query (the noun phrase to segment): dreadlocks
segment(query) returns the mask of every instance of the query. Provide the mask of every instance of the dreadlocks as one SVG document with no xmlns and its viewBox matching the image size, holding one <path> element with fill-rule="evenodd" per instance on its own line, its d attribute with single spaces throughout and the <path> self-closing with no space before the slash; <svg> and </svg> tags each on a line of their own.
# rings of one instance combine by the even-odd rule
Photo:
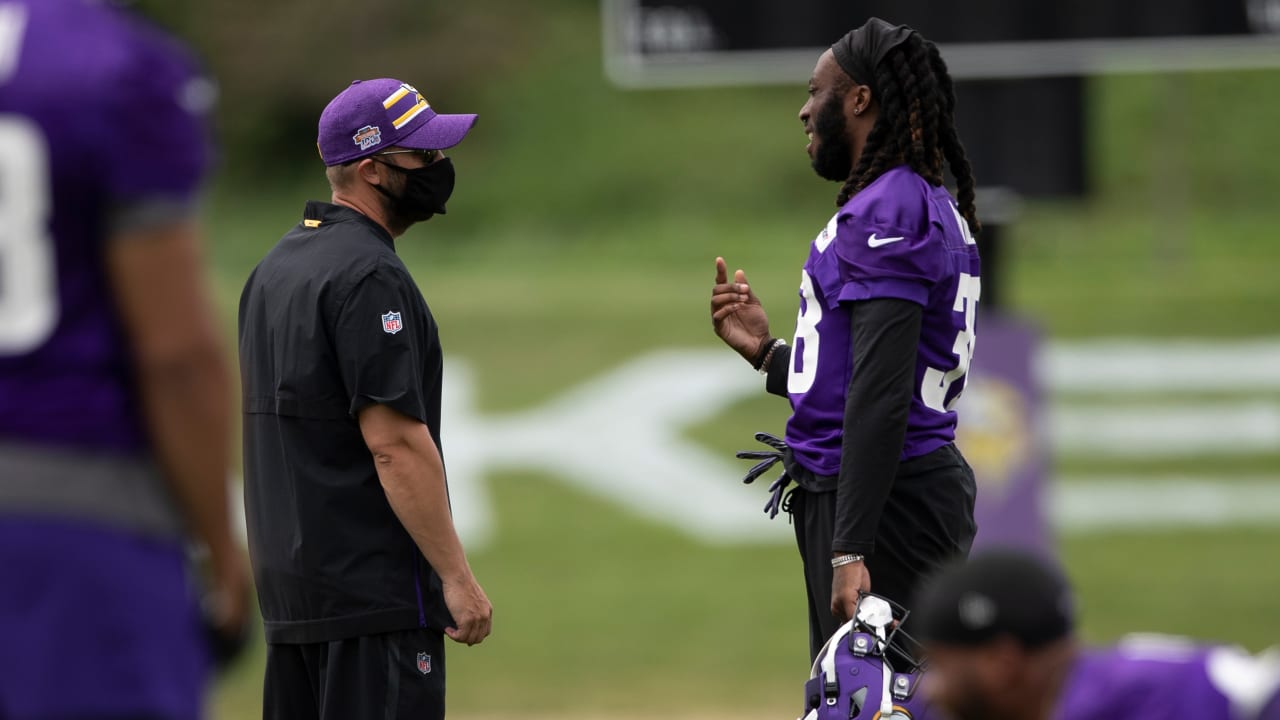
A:
<svg viewBox="0 0 1280 720">
<path fill-rule="evenodd" d="M 903 163 L 936 187 L 944 183 L 944 159 L 957 183 L 957 207 L 974 234 L 980 230 L 975 204 L 975 178 L 954 123 L 955 95 L 952 80 L 936 45 L 914 32 L 910 37 L 892 49 L 875 67 L 875 86 L 878 91 L 879 113 L 856 164 L 840 190 L 837 205 L 842 205 L 889 169 Z"/>
</svg>

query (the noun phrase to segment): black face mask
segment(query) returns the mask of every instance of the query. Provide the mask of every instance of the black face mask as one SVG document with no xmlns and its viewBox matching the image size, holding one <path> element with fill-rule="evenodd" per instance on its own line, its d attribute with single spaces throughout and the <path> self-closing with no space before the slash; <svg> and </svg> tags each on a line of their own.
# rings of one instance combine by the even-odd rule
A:
<svg viewBox="0 0 1280 720">
<path fill-rule="evenodd" d="M 390 200 L 390 212 L 406 226 L 413 223 L 422 222 L 437 214 L 446 214 L 446 203 L 452 193 L 455 182 L 455 171 L 450 158 L 445 157 L 423 167 L 409 169 L 385 162 L 381 163 L 398 171 L 405 176 L 405 185 L 399 196 L 394 195 L 381 185 L 373 186 Z"/>
</svg>

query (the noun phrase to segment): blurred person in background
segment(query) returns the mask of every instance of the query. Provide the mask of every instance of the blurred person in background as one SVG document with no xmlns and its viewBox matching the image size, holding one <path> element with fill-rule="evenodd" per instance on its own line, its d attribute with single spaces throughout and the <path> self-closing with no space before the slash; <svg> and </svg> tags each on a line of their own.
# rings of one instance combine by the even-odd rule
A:
<svg viewBox="0 0 1280 720">
<path fill-rule="evenodd" d="M 973 176 L 954 123 L 955 96 L 947 68 L 935 45 L 910 28 L 872 18 L 821 54 L 809 83 L 809 98 L 798 114 L 810 139 L 806 150 L 819 177 L 843 183 L 837 199 L 838 211 L 813 242 L 801 277 L 801 303 L 794 349 L 770 334 L 767 315 L 741 269 L 730 282 L 724 260 L 718 257 L 710 310 L 716 334 L 767 378 L 767 391 L 790 399 L 793 412 L 783 441 L 761 434 L 775 449 L 743 456 L 765 459 L 746 476 L 749 483 L 779 459 L 785 466 L 766 511 L 790 510 L 803 563 L 808 596 L 811 657 L 851 614 L 861 592 L 872 591 L 910 608 L 917 581 L 970 548 L 976 529 L 973 516 L 976 488 L 972 470 L 954 445 L 957 400 L 965 386 L 973 349 L 975 308 L 980 292 Z M 942 183 L 948 166 L 958 185 L 958 202 Z M 783 497 L 792 479 L 800 486 Z"/>
<path fill-rule="evenodd" d="M 443 213 L 454 186 L 453 162 L 441 151 L 461 143 L 477 116 L 437 114 L 415 88 L 394 79 L 352 82 L 320 114 L 318 146 L 332 191 L 331 202 L 308 201 L 301 219 L 252 271 L 241 297 L 239 325 L 244 417 L 246 500 L 250 548 L 268 644 L 263 715 L 270 720 L 342 720 L 445 717 L 445 636 L 471 646 L 490 633 L 492 608 L 470 568 L 452 520 L 440 439 L 443 358 L 437 325 L 418 287 L 395 251 L 395 240 L 413 225 Z"/>
<path fill-rule="evenodd" d="M 129 13 L 90 0 L 5 0 L 0 3 L 0 639 L 0 718 L 193 718 L 200 717 L 209 664 L 206 631 L 223 651 L 243 640 L 249 608 L 247 568 L 229 518 L 228 477 L 232 419 L 230 373 L 204 274 L 195 204 L 211 160 L 205 120 L 215 93 L 181 45 Z M 207 548 L 212 582 L 205 627 L 187 558 L 188 542 Z"/>
<path fill-rule="evenodd" d="M 1061 575 L 1032 556 L 1019 551 L 991 551 L 975 556 L 971 562 L 946 569 L 922 589 L 913 627 L 925 646 L 930 668 L 922 686 L 929 699 L 956 720 L 1080 720 L 1121 716 L 1135 720 L 1277 720 L 1280 716 L 1280 647 L 1257 659 L 1236 648 L 1201 644 L 1183 638 L 1148 635 L 1134 635 L 1109 648 L 1083 649 L 1076 636 L 1073 593 Z M 1205 592 L 1200 603 L 1206 624 L 1228 609 L 1214 602 L 1213 593 Z"/>
</svg>

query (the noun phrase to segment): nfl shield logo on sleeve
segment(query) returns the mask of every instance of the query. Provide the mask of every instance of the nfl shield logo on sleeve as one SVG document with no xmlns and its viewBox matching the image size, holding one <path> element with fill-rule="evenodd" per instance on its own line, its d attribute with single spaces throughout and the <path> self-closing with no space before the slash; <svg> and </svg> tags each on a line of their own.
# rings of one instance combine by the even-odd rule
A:
<svg viewBox="0 0 1280 720">
<path fill-rule="evenodd" d="M 429 674 L 431 671 L 431 656 L 425 652 L 418 652 L 416 658 L 417 669 L 423 674 Z"/>
<path fill-rule="evenodd" d="M 390 311 L 381 316 L 383 331 L 389 334 L 395 334 L 403 329 L 401 314 L 400 312 Z"/>
</svg>

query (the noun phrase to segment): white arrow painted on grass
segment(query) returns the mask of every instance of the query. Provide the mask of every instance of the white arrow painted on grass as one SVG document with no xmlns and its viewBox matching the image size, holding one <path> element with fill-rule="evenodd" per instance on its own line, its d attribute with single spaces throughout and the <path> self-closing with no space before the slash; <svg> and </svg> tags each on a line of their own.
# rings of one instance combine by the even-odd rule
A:
<svg viewBox="0 0 1280 720">
<path fill-rule="evenodd" d="M 769 523 L 762 512 L 771 475 L 747 489 L 737 481 L 749 466 L 718 456 L 682 436 L 686 427 L 710 419 L 746 395 L 763 392 L 763 381 L 729 353 L 673 350 L 653 353 L 572 389 L 541 407 L 519 412 L 481 417 L 474 412 L 472 372 L 464 365 L 448 365 L 442 423 L 456 525 L 472 543 L 487 540 L 493 524 L 483 477 L 492 470 L 515 469 L 541 471 L 656 522 L 672 525 L 701 540 L 716 543 L 776 542 L 791 537 L 791 527 L 781 518 Z M 785 401 L 779 399 L 779 427 L 786 416 Z M 743 448 L 755 443 L 749 438 L 743 438 Z"/>
<path fill-rule="evenodd" d="M 479 416 L 473 402 L 474 375 L 466 364 L 450 363 L 446 373 L 443 428 L 455 519 L 461 533 L 473 547 L 490 538 L 495 526 L 485 476 L 495 470 L 534 470 L 550 475 L 658 523 L 671 525 L 694 537 L 717 543 L 773 542 L 788 539 L 791 529 L 780 519 L 769 523 L 761 512 L 764 480 L 750 489 L 737 482 L 746 465 L 702 448 L 682 435 L 689 426 L 713 417 L 740 399 L 763 391 L 762 382 L 729 353 L 717 350 L 672 350 L 652 353 L 572 389 L 541 407 L 512 413 Z M 1166 404 L 1146 402 L 1056 402 L 1050 408 L 1050 441 L 1054 449 L 1067 454 L 1144 459 L 1274 452 L 1280 445 L 1280 406 L 1269 400 Z M 1180 395 L 1192 390 L 1245 393 L 1280 389 L 1274 369 L 1280 360 L 1280 342 L 1269 339 L 1230 343 L 1222 342 L 1109 340 L 1047 345 L 1040 373 L 1051 391 L 1119 394 L 1164 391 Z M 1171 477 L 1078 477 L 1051 486 L 1046 508 L 1057 527 L 1073 533 L 1126 529 L 1280 523 L 1280 476 L 1251 478 Z M 787 412 L 779 399 L 778 431 Z"/>
</svg>

